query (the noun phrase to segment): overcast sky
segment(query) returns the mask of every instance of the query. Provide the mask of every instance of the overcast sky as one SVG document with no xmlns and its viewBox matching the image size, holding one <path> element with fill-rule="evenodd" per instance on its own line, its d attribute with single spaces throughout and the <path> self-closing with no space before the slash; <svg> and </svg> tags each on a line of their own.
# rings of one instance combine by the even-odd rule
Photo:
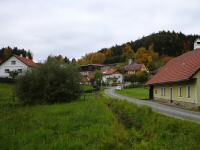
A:
<svg viewBox="0 0 200 150">
<path fill-rule="evenodd" d="M 116 44 L 121 44 L 133 40 L 133 41 L 146 35 L 163 30 L 174 30 L 178 32 L 181 31 L 186 34 L 200 34 L 200 0 L 137 0 L 139 1 L 133 0 L 0 0 L 0 47 L 4 47 L 8 46 L 29 49 L 33 52 L 34 58 L 37 61 L 44 60 L 49 55 L 56 55 L 60 54 L 72 58 L 79 58 L 87 53 L 106 47 L 110 47 Z"/>
</svg>

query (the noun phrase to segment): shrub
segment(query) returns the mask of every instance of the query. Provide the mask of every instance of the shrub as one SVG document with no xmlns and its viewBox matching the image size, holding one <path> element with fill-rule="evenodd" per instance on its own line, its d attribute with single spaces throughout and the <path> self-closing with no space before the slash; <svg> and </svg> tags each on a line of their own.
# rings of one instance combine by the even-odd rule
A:
<svg viewBox="0 0 200 150">
<path fill-rule="evenodd" d="M 22 76 L 21 76 L 17 79 L 16 86 L 16 91 L 17 95 L 24 104 L 50 103 L 67 102 L 71 101 L 79 97 L 81 92 L 80 85 L 80 75 L 76 66 L 72 64 L 70 65 L 61 64 L 55 59 L 51 57 L 49 57 L 47 61 L 38 68 L 27 72 Z"/>
<path fill-rule="evenodd" d="M 6 77 L 7 78 L 0 78 L 0 83 L 14 83 L 14 79 Z"/>
<path fill-rule="evenodd" d="M 137 78 L 137 82 L 143 83 L 147 81 L 148 79 L 148 73 L 144 71 L 140 71 L 136 73 Z"/>
<path fill-rule="evenodd" d="M 145 83 L 148 79 L 148 73 L 144 71 L 140 71 L 135 74 L 125 75 L 125 79 L 124 80 L 129 82 L 136 83 Z"/>
</svg>

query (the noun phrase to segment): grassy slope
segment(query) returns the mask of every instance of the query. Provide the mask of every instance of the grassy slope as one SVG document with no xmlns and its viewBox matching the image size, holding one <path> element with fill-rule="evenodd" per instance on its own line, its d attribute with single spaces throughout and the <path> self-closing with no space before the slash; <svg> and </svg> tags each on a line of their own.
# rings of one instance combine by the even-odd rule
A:
<svg viewBox="0 0 200 150">
<path fill-rule="evenodd" d="M 31 106 L 7 105 L 1 102 L 0 106 L 0 149 L 73 149 L 111 149 L 158 150 L 195 150 L 200 149 L 200 125 L 197 124 L 168 117 L 152 112 L 150 108 L 146 107 L 138 107 L 127 102 L 119 101 L 100 96 L 96 96 L 88 94 L 85 100 L 81 99 L 75 102 L 66 104 Z M 0 98 L 7 98 L 9 104 L 9 95 L 6 91 L 4 96 L 3 92 Z M 11 86 L 4 85 L 0 84 L 0 91 Z"/>
<path fill-rule="evenodd" d="M 191 122 L 185 121 L 180 120 L 165 116 L 152 112 L 149 107 L 138 107 L 127 102 L 123 101 L 111 100 L 107 101 L 108 105 L 113 112 L 119 119 L 121 123 L 125 126 L 127 131 L 128 131 L 133 150 L 200 150 L 200 137 L 199 139 L 200 131 L 200 125 Z"/>
<path fill-rule="evenodd" d="M 139 99 L 148 99 L 149 97 L 149 89 L 147 88 L 127 88 L 129 89 L 118 90 L 117 93 L 122 95 L 131 97 Z"/>
<path fill-rule="evenodd" d="M 14 89 L 12 88 L 14 88 L 12 84 L 10 84 L 0 83 L 0 106 L 4 105 L 13 104 L 14 103 L 13 100 L 14 102 L 13 95 L 14 94 L 13 91 Z"/>
<path fill-rule="evenodd" d="M 67 149 L 122 149 L 122 147 L 128 149 L 127 138 L 127 133 L 124 129 L 122 125 L 120 125 L 112 112 L 108 108 L 104 103 L 94 96 L 87 96 L 85 101 L 83 100 L 67 104 L 44 105 L 38 106 L 12 106 L 10 105 L 6 106 L 4 105 L 0 107 L 0 149 Z M 1 84 L 0 87 L 2 88 L 7 86 Z M 6 91 L 4 97 L 7 93 Z"/>
</svg>

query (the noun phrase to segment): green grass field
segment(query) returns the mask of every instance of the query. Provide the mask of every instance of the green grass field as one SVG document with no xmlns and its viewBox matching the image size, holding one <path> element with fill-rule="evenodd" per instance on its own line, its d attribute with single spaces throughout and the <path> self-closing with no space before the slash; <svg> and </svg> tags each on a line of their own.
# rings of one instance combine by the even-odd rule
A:
<svg viewBox="0 0 200 150">
<path fill-rule="evenodd" d="M 16 97 L 14 100 L 14 86 L 11 84 L 0 83 L 0 106 L 14 104 L 18 103 L 15 101 L 17 101 Z"/>
<path fill-rule="evenodd" d="M 200 149 L 200 125 L 195 123 L 179 120 L 161 115 L 153 112 L 147 107 L 138 107 L 127 102 L 119 101 L 108 98 L 102 94 L 97 95 L 91 94 L 87 94 L 84 101 L 83 97 L 79 100 L 71 103 L 67 103 L 50 105 L 43 105 L 27 106 L 17 105 L 11 101 L 13 85 L 0 84 L 1 99 L 0 108 L 0 149 L 4 150 L 9 149 L 15 150 L 22 149 L 33 150 L 31 149 L 65 150 L 63 149 L 76 150 L 87 149 L 96 150 L 100 149 L 107 150 L 186 150 L 196 150 Z"/>
<path fill-rule="evenodd" d="M 200 131 L 200 125 L 190 122 L 176 119 L 169 117 L 164 116 L 157 113 L 152 112 L 152 111 L 148 106 L 138 107 L 129 103 L 124 101 L 109 100 L 111 101 L 107 101 L 108 105 L 113 112 L 124 126 L 126 130 L 129 134 L 131 146 L 133 150 L 200 150 L 200 137 L 199 139 Z"/>
<path fill-rule="evenodd" d="M 20 106 L 5 105 L 5 103 L 1 103 L 0 112 L 0 149 L 26 149 L 31 150 L 40 149 L 44 150 L 46 149 L 50 150 L 51 149 L 89 149 L 121 149 L 127 147 L 126 140 L 127 142 L 127 133 L 121 124 L 119 124 L 113 113 L 109 109 L 97 96 L 93 95 L 87 95 L 85 100 L 81 99 L 75 102 L 66 104 L 43 105 L 31 106 Z M 1 101 L 7 101 L 7 105 L 10 102 L 9 97 L 13 96 L 10 91 L 13 87 L 9 85 L 0 84 L 0 88 L 2 93 L 1 98 L 5 98 Z"/>
<path fill-rule="evenodd" d="M 139 88 L 129 88 L 121 90 L 119 90 L 115 91 L 119 94 L 126 96 L 133 97 L 133 98 L 142 99 L 144 100 L 149 99 L 149 90 L 150 89 L 141 87 Z"/>
</svg>

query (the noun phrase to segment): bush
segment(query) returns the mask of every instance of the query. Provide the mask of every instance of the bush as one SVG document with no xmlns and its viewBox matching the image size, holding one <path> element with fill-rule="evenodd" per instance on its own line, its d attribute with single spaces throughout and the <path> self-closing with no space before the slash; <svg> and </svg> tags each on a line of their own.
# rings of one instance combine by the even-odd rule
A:
<svg viewBox="0 0 200 150">
<path fill-rule="evenodd" d="M 0 83 L 14 83 L 14 79 L 6 77 L 7 78 L 0 78 Z"/>
<path fill-rule="evenodd" d="M 17 95 L 24 104 L 30 104 L 47 103 L 51 103 L 68 102 L 78 98 L 79 97 L 81 92 L 80 83 L 80 75 L 76 66 L 71 64 L 71 65 L 60 64 L 56 59 L 49 57 L 48 60 L 37 69 L 26 72 L 23 76 L 21 76 L 17 79 L 16 86 L 16 91 Z"/>
<path fill-rule="evenodd" d="M 125 79 L 124 80 L 129 82 L 136 83 L 145 83 L 148 79 L 148 73 L 144 71 L 140 71 L 135 74 L 125 75 Z"/>
<path fill-rule="evenodd" d="M 82 93 L 91 93 L 95 91 L 95 88 L 93 86 L 89 85 L 82 85 L 81 87 Z"/>
</svg>

